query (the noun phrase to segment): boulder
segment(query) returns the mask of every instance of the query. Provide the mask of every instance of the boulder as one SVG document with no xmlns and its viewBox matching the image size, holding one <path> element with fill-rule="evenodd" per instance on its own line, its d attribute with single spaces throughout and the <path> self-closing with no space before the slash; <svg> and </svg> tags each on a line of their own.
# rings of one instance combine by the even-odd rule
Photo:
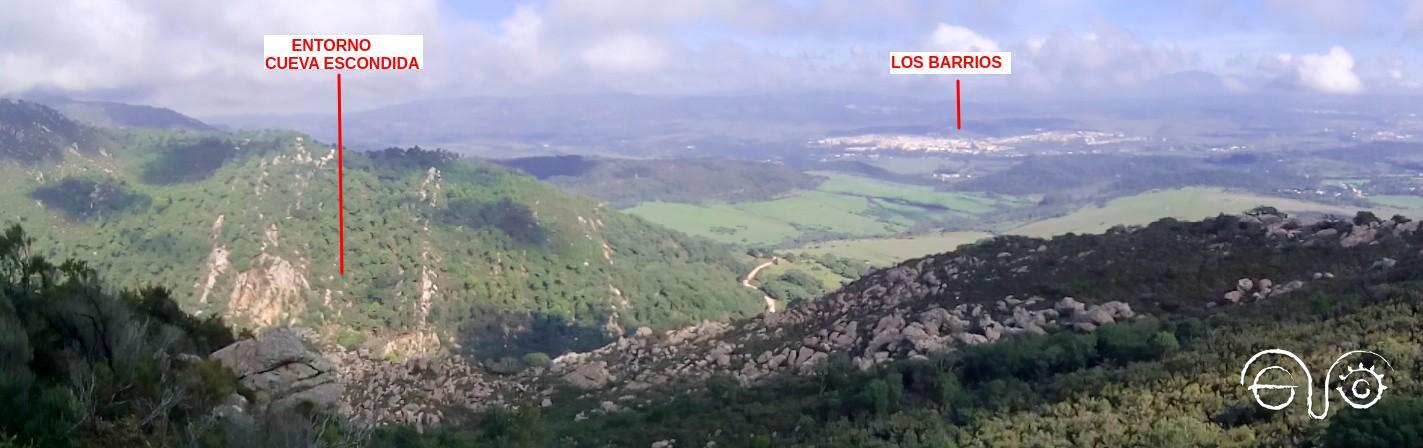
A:
<svg viewBox="0 0 1423 448">
<path fill-rule="evenodd" d="M 1070 316 L 1074 314 L 1079 313 L 1085 310 L 1085 304 L 1077 301 L 1071 297 L 1064 297 L 1055 304 L 1054 309 L 1064 316 Z"/>
<path fill-rule="evenodd" d="M 1377 229 L 1369 226 L 1354 226 L 1351 232 L 1343 237 L 1340 241 L 1341 247 L 1348 248 L 1370 243 L 1376 240 L 1378 232 Z"/>
<path fill-rule="evenodd" d="M 304 401 L 325 410 L 335 408 L 345 390 L 330 361 L 295 329 L 288 327 L 278 327 L 267 331 L 257 338 L 239 341 L 212 353 L 211 358 L 235 372 L 243 386 L 254 393 L 253 405 L 256 410 L 275 409 L 288 409 Z"/>
<path fill-rule="evenodd" d="M 1397 260 L 1392 258 L 1384 257 L 1371 265 L 1371 269 L 1380 270 L 1389 269 L 1393 267 L 1397 264 Z"/>
<path fill-rule="evenodd" d="M 1092 308 L 1082 315 L 1076 320 L 1079 322 L 1087 322 L 1099 326 L 1115 322 L 1112 311 L 1103 306 L 1098 306 Z"/>
<path fill-rule="evenodd" d="M 866 351 L 877 351 L 888 346 L 892 345 L 900 339 L 900 331 L 905 326 L 905 321 L 903 317 L 897 313 L 892 313 L 881 318 L 877 323 L 874 331 L 874 335 L 866 348 Z"/>
<path fill-rule="evenodd" d="M 1242 278 L 1237 281 L 1236 289 L 1243 292 L 1249 292 L 1254 289 L 1255 284 L 1251 279 L 1247 278 Z"/>
<path fill-rule="evenodd" d="M 1113 318 L 1118 319 L 1129 319 L 1135 317 L 1135 313 L 1127 303 L 1119 301 L 1111 301 L 1101 304 L 1100 307 L 1110 313 Z"/>
<path fill-rule="evenodd" d="M 1225 293 L 1223 297 L 1225 301 L 1232 303 L 1237 303 L 1244 298 L 1245 294 L 1244 292 L 1237 290 L 1232 290 L 1232 291 Z"/>
<path fill-rule="evenodd" d="M 902 332 L 902 337 L 912 345 L 915 351 L 922 353 L 936 354 L 944 352 L 948 350 L 947 337 L 941 337 L 929 334 L 921 324 L 916 322 L 906 327 Z"/>
<path fill-rule="evenodd" d="M 562 377 L 564 381 L 577 388 L 587 390 L 600 389 L 606 386 L 612 379 L 607 367 L 607 363 L 603 361 L 597 361 L 580 365 Z"/>
</svg>

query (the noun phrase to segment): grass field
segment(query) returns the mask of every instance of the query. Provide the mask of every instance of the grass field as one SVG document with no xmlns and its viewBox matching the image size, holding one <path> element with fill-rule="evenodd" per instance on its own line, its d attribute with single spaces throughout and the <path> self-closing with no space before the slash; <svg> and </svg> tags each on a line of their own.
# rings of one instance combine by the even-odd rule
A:
<svg viewBox="0 0 1423 448">
<path fill-rule="evenodd" d="M 1068 233 L 1099 233 L 1115 225 L 1142 225 L 1167 217 L 1182 219 L 1198 219 L 1215 216 L 1222 213 L 1236 214 L 1258 206 L 1270 206 L 1286 212 L 1317 212 L 1351 216 L 1357 211 L 1349 208 L 1296 200 L 1229 191 L 1215 188 L 1185 188 L 1151 192 L 1113 200 L 1101 207 L 1094 206 L 1083 208 L 1065 216 L 1033 222 L 1010 230 L 1005 233 L 1041 237 L 1047 237 Z"/>
<path fill-rule="evenodd" d="M 1382 195 L 1369 198 L 1376 204 L 1392 207 L 1415 209 L 1423 209 L 1423 196 L 1393 195 Z M 1413 217 L 1416 218 L 1423 218 L 1423 216 Z"/>
<path fill-rule="evenodd" d="M 947 162 L 947 159 L 930 158 L 920 158 L 911 157 L 907 158 L 881 158 L 866 162 L 872 165 L 894 173 L 912 175 L 927 175 L 931 174 L 941 165 Z"/>
<path fill-rule="evenodd" d="M 658 202 L 641 204 L 625 211 L 661 225 L 690 234 L 727 242 L 748 244 L 769 241 L 780 241 L 794 237 L 800 233 L 797 229 L 788 223 L 756 215 L 726 204 L 704 205 Z"/>
<path fill-rule="evenodd" d="M 847 279 L 831 271 L 823 265 L 811 260 L 803 260 L 796 263 L 782 258 L 779 262 L 764 269 L 758 275 L 758 286 L 761 280 L 775 278 L 790 270 L 799 270 L 807 273 L 821 281 L 827 290 L 833 290 L 839 288 Z"/>
<path fill-rule="evenodd" d="M 950 251 L 961 245 L 974 242 L 993 235 L 981 232 L 946 232 L 919 236 L 900 238 L 875 238 L 840 240 L 813 243 L 784 251 L 788 253 L 832 254 L 843 257 L 862 260 L 876 266 L 884 266 L 908 259 Z"/>
<path fill-rule="evenodd" d="M 909 230 L 915 223 L 982 214 L 998 209 L 1027 205 L 1031 202 L 1020 198 L 990 196 L 976 193 L 942 192 L 926 186 L 901 184 L 845 174 L 818 172 L 827 179 L 814 190 L 796 192 L 785 197 L 772 200 L 727 204 L 645 203 L 625 210 L 653 222 L 691 234 L 726 242 L 749 245 L 772 245 L 794 239 L 807 233 L 854 238 L 894 235 Z"/>
</svg>

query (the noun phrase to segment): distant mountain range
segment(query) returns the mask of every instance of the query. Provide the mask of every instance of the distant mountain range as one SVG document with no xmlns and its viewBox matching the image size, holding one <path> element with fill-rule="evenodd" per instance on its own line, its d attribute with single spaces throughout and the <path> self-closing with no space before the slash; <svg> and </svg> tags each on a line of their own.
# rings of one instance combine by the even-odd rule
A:
<svg viewBox="0 0 1423 448">
<path fill-rule="evenodd" d="M 87 125 L 102 128 L 125 128 L 204 132 L 213 132 L 221 130 L 197 119 L 167 108 L 102 101 L 82 101 L 56 96 L 36 96 L 30 100 L 45 105 L 57 110 L 71 119 Z"/>
</svg>

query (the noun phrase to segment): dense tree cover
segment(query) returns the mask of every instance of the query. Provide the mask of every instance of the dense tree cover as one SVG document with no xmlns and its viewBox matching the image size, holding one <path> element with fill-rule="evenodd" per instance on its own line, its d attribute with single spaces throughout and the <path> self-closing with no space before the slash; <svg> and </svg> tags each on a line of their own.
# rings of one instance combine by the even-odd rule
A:
<svg viewBox="0 0 1423 448">
<path fill-rule="evenodd" d="M 495 228 L 512 240 L 533 246 L 539 246 L 547 241 L 547 230 L 541 227 L 533 213 L 528 207 L 515 202 L 508 198 L 502 198 L 493 202 L 482 203 L 464 199 L 452 201 L 442 215 L 442 220 L 445 224 L 453 226 L 466 226 L 474 228 Z"/>
<path fill-rule="evenodd" d="M 1423 446 L 1423 398 L 1416 396 L 1400 396 L 1384 400 L 1367 410 L 1341 410 L 1339 415 L 1332 417 L 1325 439 L 1326 446 L 1340 448 L 1349 447 L 1364 448 L 1387 447 Z"/>
<path fill-rule="evenodd" d="M 70 221 L 87 221 L 106 215 L 127 212 L 142 211 L 150 205 L 152 199 L 144 194 L 131 191 L 125 183 L 108 179 L 66 178 L 56 183 L 36 188 L 29 196 L 47 207 L 62 212 Z"/>
<path fill-rule="evenodd" d="M 868 264 L 861 260 L 857 260 L 832 254 L 820 254 L 808 257 L 804 256 L 800 258 L 808 258 L 825 267 L 835 274 L 850 280 L 857 279 L 869 269 Z"/>
<path fill-rule="evenodd" d="M 760 287 L 768 295 L 774 299 L 788 301 L 793 303 L 812 300 L 824 294 L 827 290 L 821 280 L 801 270 L 795 269 L 790 269 L 770 279 L 763 281 Z"/>
<path fill-rule="evenodd" d="M 145 167 L 143 173 L 144 182 L 155 184 L 168 184 L 198 181 L 210 177 L 230 159 L 238 153 L 239 149 L 234 143 L 223 138 L 209 136 L 190 140 L 179 140 L 168 143 L 164 148 L 158 151 L 156 159 Z"/>
<path fill-rule="evenodd" d="M 14 217 L 32 227 L 54 228 L 45 246 L 56 256 L 87 259 L 116 287 L 137 288 L 149 283 L 170 285 L 184 310 L 223 314 L 240 293 L 240 278 L 289 278 L 300 287 L 280 303 L 277 318 L 332 329 L 331 338 L 352 346 L 380 344 L 402 332 L 428 324 L 448 342 L 472 342 L 471 337 L 490 337 L 500 356 L 523 356 L 514 349 L 554 354 L 603 342 L 607 336 L 643 325 L 666 329 L 709 319 L 725 319 L 754 314 L 764 307 L 756 293 L 736 285 L 750 267 L 726 246 L 687 237 L 494 165 L 460 160 L 451 153 L 416 148 L 345 154 L 346 274 L 337 273 L 336 176 L 333 150 L 294 133 L 274 132 L 202 135 L 143 130 L 107 131 L 116 143 L 105 155 L 69 157 L 58 163 L 31 167 L 0 165 L 0 201 Z M 549 328 L 546 322 L 559 322 L 561 341 L 531 334 Z M 252 323 L 238 315 L 239 326 Z"/>
<path fill-rule="evenodd" d="M 499 162 L 570 190 L 606 201 L 617 207 L 629 207 L 639 203 L 652 201 L 698 203 L 710 201 L 738 202 L 770 199 L 797 189 L 814 188 L 821 180 L 797 169 L 778 163 L 714 159 L 645 160 L 589 158 L 582 156 L 551 156 L 513 159 Z"/>
</svg>

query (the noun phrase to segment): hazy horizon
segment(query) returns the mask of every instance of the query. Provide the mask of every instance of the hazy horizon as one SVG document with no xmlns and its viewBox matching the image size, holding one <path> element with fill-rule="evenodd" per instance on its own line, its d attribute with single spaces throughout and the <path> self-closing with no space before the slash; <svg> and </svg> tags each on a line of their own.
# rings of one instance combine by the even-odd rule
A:
<svg viewBox="0 0 1423 448">
<path fill-rule="evenodd" d="M 871 95 L 940 97 L 948 93 L 950 77 L 888 76 L 887 52 L 907 50 L 1002 50 L 1015 52 L 1015 73 L 1007 77 L 965 77 L 970 98 L 1029 102 L 1099 98 L 1144 98 L 1217 92 L 1222 95 L 1413 95 L 1423 92 L 1423 63 L 1416 37 L 1423 28 L 1423 1 L 1409 0 L 1346 5 L 1329 2 L 1187 2 L 1183 3 L 991 1 L 935 2 L 905 0 L 804 2 L 584 1 L 496 2 L 477 5 L 425 0 L 391 5 L 368 2 L 280 2 L 92 4 L 70 0 L 11 6 L 0 22 L 0 96 L 44 94 L 168 107 L 198 117 L 243 114 L 328 113 L 335 88 L 331 74 L 266 71 L 261 64 L 261 35 L 293 33 L 425 34 L 427 68 L 411 73 L 350 73 L 346 88 L 350 110 L 366 110 L 408 102 L 451 97 L 631 94 L 661 96 L 751 95 L 842 91 Z"/>
</svg>

